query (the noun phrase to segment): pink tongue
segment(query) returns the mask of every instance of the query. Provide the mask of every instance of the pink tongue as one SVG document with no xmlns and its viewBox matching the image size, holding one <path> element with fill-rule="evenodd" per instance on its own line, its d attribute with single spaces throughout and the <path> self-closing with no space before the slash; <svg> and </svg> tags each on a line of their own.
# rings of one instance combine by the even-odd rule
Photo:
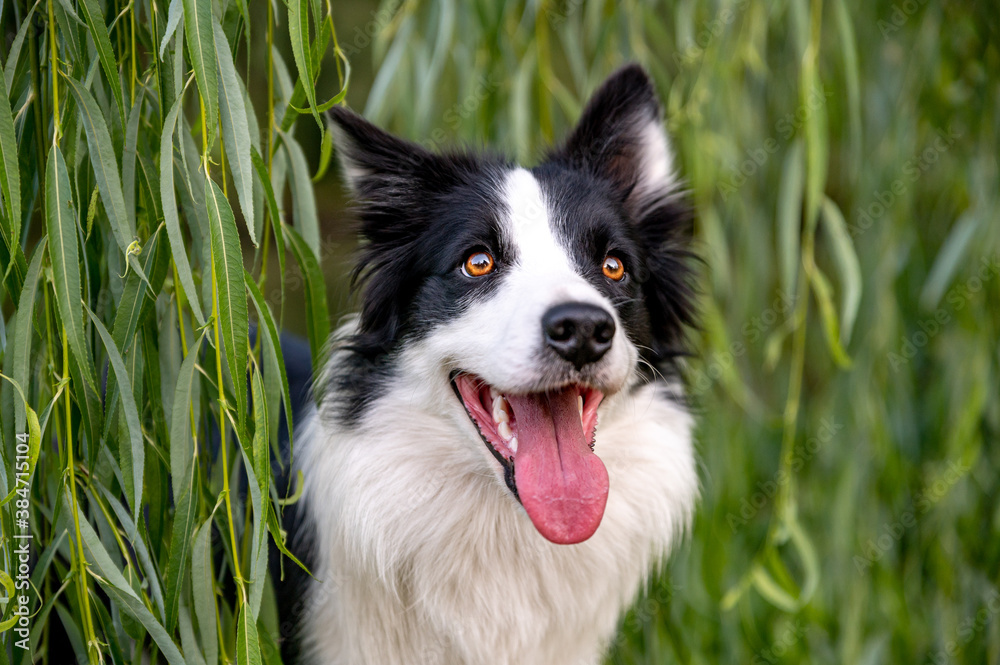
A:
<svg viewBox="0 0 1000 665">
<path fill-rule="evenodd" d="M 519 498 L 534 525 L 545 538 L 557 544 L 574 544 L 588 539 L 597 529 L 602 519 L 608 495 L 609 483 L 607 469 L 590 448 L 584 433 L 578 408 L 578 393 L 575 389 L 522 396 L 506 395 L 516 418 L 518 450 L 515 456 L 514 477 Z"/>
</svg>

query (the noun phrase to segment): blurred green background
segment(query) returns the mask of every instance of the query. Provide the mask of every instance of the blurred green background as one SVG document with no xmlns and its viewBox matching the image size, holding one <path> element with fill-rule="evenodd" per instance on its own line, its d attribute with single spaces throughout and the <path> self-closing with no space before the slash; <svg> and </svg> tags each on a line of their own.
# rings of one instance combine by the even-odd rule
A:
<svg viewBox="0 0 1000 665">
<path fill-rule="evenodd" d="M 695 205 L 703 327 L 693 333 L 689 377 L 701 463 L 702 499 L 692 532 L 629 615 L 608 660 L 614 663 L 1000 663 L 1000 228 L 997 155 L 1000 150 L 1000 59 L 997 4 L 990 2 L 729 1 L 369 2 L 341 0 L 333 8 L 338 37 L 352 68 L 347 103 L 375 122 L 430 147 L 493 145 L 530 164 L 572 125 L 588 95 L 611 70 L 632 59 L 645 65 L 657 81 L 682 170 Z M 317 188 L 331 310 L 342 315 L 353 307 L 346 280 L 354 241 L 340 183 L 331 174 Z M 299 138 L 316 164 L 321 150 L 318 129 L 302 122 Z M 329 97 L 340 87 L 329 55 L 318 87 Z M 302 331 L 295 307 L 287 307 L 286 327 Z M 302 280 L 288 279 L 291 303 Z"/>
</svg>

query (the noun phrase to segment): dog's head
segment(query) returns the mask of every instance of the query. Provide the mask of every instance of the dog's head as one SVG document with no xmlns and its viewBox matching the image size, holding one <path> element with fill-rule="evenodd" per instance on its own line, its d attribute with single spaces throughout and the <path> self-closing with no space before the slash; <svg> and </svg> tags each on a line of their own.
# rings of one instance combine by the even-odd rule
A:
<svg viewBox="0 0 1000 665">
<path fill-rule="evenodd" d="M 394 352 L 417 339 L 455 389 L 455 409 L 464 408 L 481 441 L 468 426 L 470 445 L 486 446 L 511 492 L 520 500 L 537 529 L 552 542 L 573 543 L 589 539 L 601 521 L 608 493 L 608 473 L 593 449 L 600 401 L 669 363 L 677 354 L 693 312 L 687 246 L 691 219 L 679 196 L 672 156 L 652 83 L 642 68 L 631 64 L 612 75 L 594 95 L 569 138 L 540 165 L 527 171 L 497 157 L 467 154 L 438 155 L 386 133 L 344 108 L 332 112 L 342 164 L 359 209 L 364 247 L 356 274 L 365 285 L 359 327 L 351 347 L 372 371 L 383 372 Z"/>
</svg>

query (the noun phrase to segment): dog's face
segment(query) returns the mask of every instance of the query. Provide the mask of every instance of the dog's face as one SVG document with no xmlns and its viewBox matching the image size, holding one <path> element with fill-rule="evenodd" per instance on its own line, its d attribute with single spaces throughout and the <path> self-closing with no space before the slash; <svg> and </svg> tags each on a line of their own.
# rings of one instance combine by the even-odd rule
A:
<svg viewBox="0 0 1000 665">
<path fill-rule="evenodd" d="M 593 448 L 600 402 L 676 356 L 692 312 L 686 245 L 690 219 L 679 199 L 660 109 L 648 76 L 635 65 L 614 74 L 595 94 L 568 140 L 539 166 L 527 171 L 496 157 L 463 154 L 437 155 L 385 133 L 343 108 L 333 111 L 341 160 L 359 206 L 365 245 L 357 273 L 366 282 L 358 333 L 352 341 L 356 354 L 382 373 L 400 347 L 417 340 L 455 390 L 454 408 L 467 412 L 469 445 L 485 446 L 510 491 L 520 500 L 536 528 L 553 543 L 576 543 L 591 537 L 601 520 L 608 494 L 608 473 Z"/>
</svg>

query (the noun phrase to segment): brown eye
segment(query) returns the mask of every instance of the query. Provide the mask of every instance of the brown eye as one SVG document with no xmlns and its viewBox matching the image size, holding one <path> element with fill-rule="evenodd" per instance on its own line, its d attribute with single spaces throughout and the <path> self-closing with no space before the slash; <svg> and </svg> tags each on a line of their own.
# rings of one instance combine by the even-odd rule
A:
<svg viewBox="0 0 1000 665">
<path fill-rule="evenodd" d="M 482 251 L 478 251 L 471 254 L 466 260 L 463 266 L 463 272 L 466 276 L 473 277 L 480 277 L 488 274 L 493 271 L 495 265 L 493 258 L 489 253 Z"/>
<path fill-rule="evenodd" d="M 624 266 L 620 259 L 610 254 L 605 257 L 602 269 L 605 276 L 615 281 L 619 281 L 623 279 L 625 275 L 625 271 Z"/>
</svg>

